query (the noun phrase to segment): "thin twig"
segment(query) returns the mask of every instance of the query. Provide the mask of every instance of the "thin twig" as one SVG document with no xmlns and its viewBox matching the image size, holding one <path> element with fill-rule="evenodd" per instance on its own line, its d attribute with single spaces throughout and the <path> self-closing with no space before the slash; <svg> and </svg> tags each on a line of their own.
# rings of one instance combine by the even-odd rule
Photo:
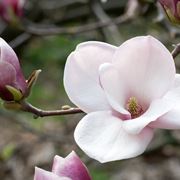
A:
<svg viewBox="0 0 180 180">
<path fill-rule="evenodd" d="M 85 4 L 86 2 L 86 0 L 64 0 L 64 1 L 62 0 L 60 1 L 46 1 L 42 3 L 40 1 L 41 5 L 41 8 L 44 10 L 51 10 L 63 8 L 69 6 L 73 4 L 80 3 Z"/>
<path fill-rule="evenodd" d="M 6 28 L 7 26 L 8 25 L 4 22 L 2 22 L 4 21 L 0 19 L 0 34 L 2 34 Z"/>
<path fill-rule="evenodd" d="M 24 21 L 22 25 L 22 29 L 26 32 L 31 33 L 29 34 L 40 35 L 48 35 L 65 34 L 72 35 L 77 34 L 94 30 L 100 28 L 108 26 L 115 24 L 120 24 L 128 21 L 132 19 L 132 17 L 130 17 L 125 14 L 125 15 L 120 16 L 112 20 L 107 21 L 103 22 L 96 22 L 84 25 L 72 27 L 59 27 L 50 25 L 45 27 L 43 25 L 43 27 L 28 21 Z"/>
<path fill-rule="evenodd" d="M 173 58 L 175 58 L 179 55 L 177 54 L 180 54 L 180 42 L 179 44 L 175 45 L 175 47 L 173 51 L 172 50 L 172 54 Z"/>
<path fill-rule="evenodd" d="M 113 43 L 117 45 L 119 45 L 122 41 L 122 36 L 121 38 L 120 33 L 116 24 L 112 24 L 110 25 L 103 28 L 102 27 L 102 31 L 105 37 L 108 42 Z M 102 2 L 101 4 L 100 0 L 89 0 L 90 6 L 93 14 L 95 15 L 96 19 L 97 19 L 101 22 L 112 21 L 112 20 L 104 10 L 102 6 Z"/>
<path fill-rule="evenodd" d="M 15 48 L 23 43 L 29 39 L 30 39 L 30 38 L 32 35 L 25 32 L 26 33 L 23 33 L 18 36 L 13 40 L 9 43 L 12 48 Z"/>
<path fill-rule="evenodd" d="M 35 116 L 35 118 L 49 116 L 53 116 L 66 115 L 70 114 L 85 113 L 79 108 L 72 108 L 65 110 L 61 109 L 59 110 L 46 110 L 48 111 L 40 109 L 33 106 L 27 102 L 23 102 L 25 101 L 21 102 L 22 109 L 23 111 L 33 113 Z"/>
</svg>

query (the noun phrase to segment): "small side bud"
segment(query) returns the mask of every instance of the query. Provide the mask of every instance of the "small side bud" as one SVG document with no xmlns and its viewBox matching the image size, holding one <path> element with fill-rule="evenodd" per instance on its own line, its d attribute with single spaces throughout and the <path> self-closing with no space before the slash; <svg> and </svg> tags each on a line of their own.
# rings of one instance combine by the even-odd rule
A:
<svg viewBox="0 0 180 180">
<path fill-rule="evenodd" d="M 40 69 L 38 70 L 34 70 L 29 77 L 27 81 L 27 92 L 26 97 L 30 95 L 29 94 L 31 93 L 32 88 L 35 84 L 38 78 L 38 77 L 42 70 Z"/>
<path fill-rule="evenodd" d="M 67 110 L 71 109 L 71 106 L 67 105 L 64 105 L 60 108 L 63 110 Z"/>
</svg>

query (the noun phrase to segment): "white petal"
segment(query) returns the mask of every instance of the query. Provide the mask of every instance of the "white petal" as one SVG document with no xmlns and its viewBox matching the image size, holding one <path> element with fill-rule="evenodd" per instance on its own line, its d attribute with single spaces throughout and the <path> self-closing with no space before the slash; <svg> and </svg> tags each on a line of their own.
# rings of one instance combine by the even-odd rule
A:
<svg viewBox="0 0 180 180">
<path fill-rule="evenodd" d="M 57 175 L 51 172 L 44 170 L 40 168 L 37 168 L 36 166 L 35 171 L 34 180 L 72 180 L 70 178 L 57 176 Z"/>
<path fill-rule="evenodd" d="M 153 136 L 153 132 L 151 128 L 145 128 L 140 134 L 136 135 L 128 134 L 122 127 L 122 120 L 114 116 L 112 116 L 111 112 L 105 111 L 98 112 L 94 112 L 87 115 L 80 121 L 75 130 L 74 136 L 77 143 L 84 152 L 91 157 L 103 163 L 106 162 L 124 159 L 131 158 L 139 155 L 144 152 L 144 151 L 151 140 Z"/>
<path fill-rule="evenodd" d="M 13 49 L 1 38 L 0 39 L 0 61 L 6 62 L 11 64 L 16 70 L 18 72 L 20 69 L 19 61 Z"/>
<path fill-rule="evenodd" d="M 129 115 L 130 117 L 130 113 L 124 108 L 129 94 L 127 84 L 126 86 L 125 78 L 121 76 L 120 72 L 111 64 L 109 63 L 104 63 L 106 64 L 101 65 L 99 70 L 100 74 L 100 81 L 102 86 L 104 90 L 108 100 L 111 106 L 117 111 L 123 114 Z"/>
<path fill-rule="evenodd" d="M 153 128 L 169 129 L 180 129 L 180 107 L 177 107 L 175 108 L 159 118 L 155 121 L 150 123 L 149 126 Z"/>
<path fill-rule="evenodd" d="M 180 74 L 176 74 L 175 77 L 174 88 L 180 87 Z"/>
<path fill-rule="evenodd" d="M 150 105 L 150 106 L 146 112 L 144 114 L 137 118 L 129 120 L 123 121 L 123 128 L 129 133 L 136 134 L 140 133 L 143 129 L 144 128 L 151 122 L 156 120 L 161 116 L 168 112 L 168 111 L 172 110 L 173 106 L 173 102 L 165 99 L 157 99 L 159 100 L 154 100 Z"/>
<path fill-rule="evenodd" d="M 177 88 L 175 88 L 168 92 L 164 97 L 164 98 L 170 100 L 168 101 L 172 101 L 173 105 L 173 109 L 164 115 L 159 118 L 155 121 L 151 123 L 150 124 L 151 127 L 167 129 L 180 129 L 180 87 L 178 84 Z"/>
<path fill-rule="evenodd" d="M 99 66 L 103 63 L 112 61 L 112 57 L 116 49 L 116 47 L 109 45 L 105 43 L 97 42 L 87 42 L 79 45 L 73 53 L 71 53 L 67 60 L 65 67 L 64 76 L 64 83 L 65 89 L 71 101 L 79 107 L 86 112 L 90 112 L 98 110 L 102 110 L 109 109 L 109 106 L 104 93 L 100 85 L 99 80 L 99 76 L 98 72 Z"/>
<path fill-rule="evenodd" d="M 126 78 L 126 80 L 129 85 L 129 87 L 132 92 L 132 96 L 135 96 L 140 103 L 141 101 L 141 105 L 145 106 L 149 105 L 151 101 L 157 98 L 161 98 L 173 85 L 175 76 L 175 68 L 174 61 L 170 52 L 166 48 L 163 44 L 156 39 L 150 36 L 139 36 L 141 37 L 136 37 L 129 40 L 122 44 L 118 49 L 115 54 L 113 58 L 113 63 Z"/>
<path fill-rule="evenodd" d="M 179 106 L 180 102 L 180 86 L 176 87 L 178 88 L 174 88 L 167 92 L 163 98 L 164 99 L 169 100 L 167 101 L 171 101 L 171 104 L 172 102 L 174 107 Z"/>
</svg>

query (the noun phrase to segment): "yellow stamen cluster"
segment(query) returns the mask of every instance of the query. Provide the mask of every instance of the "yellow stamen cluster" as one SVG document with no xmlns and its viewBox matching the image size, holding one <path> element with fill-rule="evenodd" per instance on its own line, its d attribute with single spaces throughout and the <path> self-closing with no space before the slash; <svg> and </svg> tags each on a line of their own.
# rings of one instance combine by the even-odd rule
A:
<svg viewBox="0 0 180 180">
<path fill-rule="evenodd" d="M 139 105 L 137 99 L 134 97 L 130 97 L 127 104 L 127 107 L 126 107 L 128 111 L 129 111 L 132 117 L 132 118 L 136 118 L 137 117 L 141 114 L 142 110 L 141 106 Z"/>
</svg>

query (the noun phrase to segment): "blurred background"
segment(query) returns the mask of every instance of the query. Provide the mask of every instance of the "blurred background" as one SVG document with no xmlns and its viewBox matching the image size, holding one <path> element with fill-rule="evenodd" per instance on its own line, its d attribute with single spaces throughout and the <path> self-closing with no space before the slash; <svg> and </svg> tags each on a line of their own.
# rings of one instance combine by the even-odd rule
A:
<svg viewBox="0 0 180 180">
<path fill-rule="evenodd" d="M 180 29 L 176 26 L 170 23 L 158 2 L 151 0 L 106 0 L 108 1 L 88 0 L 27 0 L 20 11 L 17 17 L 11 14 L 8 18 L 2 15 L 0 22 L 0 36 L 6 40 L 13 48 L 19 57 L 22 68 L 27 79 L 34 69 L 43 69 L 41 73 L 31 95 L 27 100 L 37 107 L 47 110 L 61 108 L 61 106 L 67 104 L 72 105 L 64 91 L 63 82 L 63 73 L 64 65 L 68 56 L 78 43 L 90 40 L 95 40 L 107 42 L 118 46 L 124 41 L 132 37 L 139 35 L 152 35 L 159 39 L 171 52 L 174 44 L 180 43 Z M 180 130 L 172 131 L 158 130 L 154 138 L 147 151 L 142 155 L 137 158 L 103 164 L 88 158 L 76 145 L 73 138 L 73 132 L 78 122 L 83 116 L 83 114 L 52 117 L 47 117 L 34 119 L 32 114 L 5 110 L 1 105 L 0 114 L 0 179 L 5 180 L 32 180 L 35 165 L 50 171 L 54 155 L 66 156 L 74 149 L 88 167 L 94 180 L 180 180 Z M 180 63 L 180 55 L 176 59 L 177 70 L 179 73 Z"/>
</svg>

